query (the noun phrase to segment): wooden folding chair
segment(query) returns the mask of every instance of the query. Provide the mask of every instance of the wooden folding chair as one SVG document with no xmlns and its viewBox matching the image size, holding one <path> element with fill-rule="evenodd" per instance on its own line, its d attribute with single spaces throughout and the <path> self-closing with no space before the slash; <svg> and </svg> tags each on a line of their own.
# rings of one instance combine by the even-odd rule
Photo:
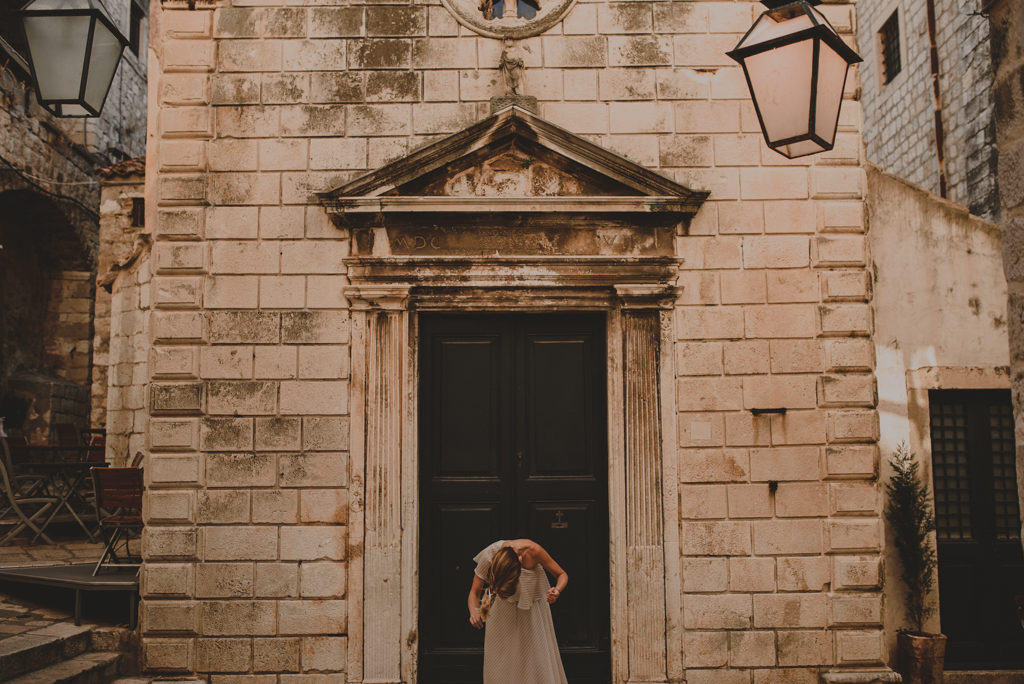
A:
<svg viewBox="0 0 1024 684">
<path fill-rule="evenodd" d="M 47 493 L 36 477 L 16 475 L 7 439 L 0 437 L 0 497 L 3 508 L 0 512 L 0 521 L 9 521 L 15 525 L 0 541 L 1 546 L 16 536 L 27 527 L 36 534 L 36 538 L 41 538 L 50 544 L 54 542 L 43 532 L 53 515 L 46 517 L 39 523 L 38 519 L 51 513 L 58 502 L 58 498 Z"/>
<path fill-rule="evenodd" d="M 141 514 L 143 486 L 143 469 L 137 468 L 92 467 L 91 471 L 95 495 L 95 504 L 100 526 L 100 534 L 105 543 L 105 549 L 92 574 L 97 575 L 103 567 L 117 566 L 122 567 L 141 567 L 141 558 L 130 555 L 129 542 L 141 532 L 143 525 Z M 113 511 L 109 515 L 103 511 Z"/>
</svg>

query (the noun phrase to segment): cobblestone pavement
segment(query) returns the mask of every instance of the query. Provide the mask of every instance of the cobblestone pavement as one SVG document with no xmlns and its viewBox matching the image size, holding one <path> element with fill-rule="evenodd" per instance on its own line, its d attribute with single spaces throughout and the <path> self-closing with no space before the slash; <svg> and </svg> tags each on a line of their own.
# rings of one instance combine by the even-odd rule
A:
<svg viewBox="0 0 1024 684">
<path fill-rule="evenodd" d="M 31 631 L 35 631 L 62 622 L 72 623 L 71 613 L 57 608 L 44 607 L 6 595 L 0 593 L 0 651 L 4 650 L 1 644 L 4 640 L 16 635 Z"/>
<path fill-rule="evenodd" d="M 97 561 L 104 547 L 101 543 L 84 540 L 59 540 L 53 545 L 28 543 L 27 539 L 19 539 L 13 544 L 0 547 L 0 567 L 9 567 Z M 12 596 L 15 585 L 0 583 L 0 640 L 29 631 L 37 630 L 58 622 L 68 622 L 72 621 L 70 605 L 66 611 L 58 607 L 44 607 L 23 599 Z M 23 595 L 23 591 L 16 591 L 19 596 Z"/>
<path fill-rule="evenodd" d="M 0 567 L 6 567 L 94 561 L 98 560 L 103 548 L 103 544 L 99 542 L 90 542 L 86 540 L 69 540 L 65 541 L 57 540 L 54 545 L 40 544 L 30 544 L 25 540 L 18 539 L 13 545 L 0 546 Z"/>
</svg>

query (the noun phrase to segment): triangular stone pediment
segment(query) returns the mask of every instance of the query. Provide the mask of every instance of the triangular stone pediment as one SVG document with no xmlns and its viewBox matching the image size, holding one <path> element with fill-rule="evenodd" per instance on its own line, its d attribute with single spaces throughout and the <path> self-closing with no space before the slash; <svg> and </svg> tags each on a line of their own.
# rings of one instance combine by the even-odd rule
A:
<svg viewBox="0 0 1024 684">
<path fill-rule="evenodd" d="M 474 197 L 563 197 L 588 195 L 599 196 L 634 196 L 642 194 L 625 184 L 613 181 L 552 152 L 548 148 L 532 149 L 537 147 L 515 140 L 499 149 L 485 149 L 486 155 L 468 155 L 443 168 L 424 175 L 389 191 L 387 195 L 400 196 L 418 195 L 427 196 Z"/>
<path fill-rule="evenodd" d="M 542 213 L 663 214 L 666 221 L 693 215 L 708 194 L 690 189 L 513 105 L 486 119 L 320 196 L 332 214 L 345 214 L 349 219 L 375 214 L 487 211 L 492 212 Z"/>
</svg>

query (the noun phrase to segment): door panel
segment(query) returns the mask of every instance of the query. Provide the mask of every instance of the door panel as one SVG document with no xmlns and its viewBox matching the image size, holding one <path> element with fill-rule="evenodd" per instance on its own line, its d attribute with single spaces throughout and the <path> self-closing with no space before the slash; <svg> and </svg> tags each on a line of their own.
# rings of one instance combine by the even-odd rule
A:
<svg viewBox="0 0 1024 684">
<path fill-rule="evenodd" d="M 472 581 L 474 565 L 471 559 L 479 549 L 474 549 L 473 539 L 478 535 L 485 534 L 497 524 L 500 518 L 498 506 L 468 505 L 439 505 L 437 518 L 438 528 L 442 530 L 461 530 L 466 534 L 441 536 L 434 562 L 438 564 L 444 563 L 446 559 L 470 559 L 455 564 L 454 571 L 464 582 L 442 582 L 432 588 L 438 599 L 437 608 L 440 612 L 441 622 L 459 628 L 437 632 L 439 646 L 456 647 L 468 640 L 474 643 L 480 639 L 477 632 L 466 620 L 466 589 Z"/>
<path fill-rule="evenodd" d="M 481 681 L 483 632 L 469 626 L 466 599 L 473 575 L 473 556 L 493 540 L 529 537 L 544 545 L 570 576 L 570 586 L 552 610 L 568 679 L 574 684 L 607 684 L 610 680 L 607 483 L 604 319 L 600 315 L 561 314 L 551 315 L 422 315 L 420 323 L 420 549 L 420 682 L 454 684 Z"/>
<path fill-rule="evenodd" d="M 532 335 L 527 339 L 527 418 L 530 460 L 529 476 L 569 474 L 585 474 L 589 472 L 588 453 L 592 452 L 594 446 L 588 443 L 589 419 L 586 400 L 587 374 L 586 356 L 582 340 L 576 339 L 558 340 Z"/>
<path fill-rule="evenodd" d="M 939 578 L 941 626 L 948 638 L 946 661 L 951 668 L 983 669 L 1024 666 L 1024 631 L 1016 614 L 1016 598 L 1024 595 L 1024 556 L 1020 543 L 1012 411 L 1009 391 L 986 390 L 930 391 L 931 434 Z"/>
<path fill-rule="evenodd" d="M 458 340 L 443 339 L 439 341 L 440 353 L 438 373 L 440 381 L 438 411 L 441 428 L 436 435 L 440 441 L 437 451 L 439 458 L 438 474 L 449 476 L 484 475 L 499 476 L 500 412 L 494 402 L 498 400 L 500 389 L 499 339 L 492 339 Z"/>
</svg>

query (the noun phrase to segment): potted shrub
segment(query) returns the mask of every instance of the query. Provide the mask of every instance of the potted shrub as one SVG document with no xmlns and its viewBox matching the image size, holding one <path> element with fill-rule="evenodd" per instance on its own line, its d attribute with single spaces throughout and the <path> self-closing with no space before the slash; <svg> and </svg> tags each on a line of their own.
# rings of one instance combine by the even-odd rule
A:
<svg viewBox="0 0 1024 684">
<path fill-rule="evenodd" d="M 902 579 L 907 588 L 907 607 L 912 627 L 898 632 L 898 653 L 899 669 L 906 684 L 941 684 L 943 680 L 944 657 L 946 637 L 941 634 L 926 633 L 923 628 L 926 619 L 933 610 L 931 595 L 937 564 L 937 557 L 932 537 L 935 526 L 930 493 L 919 472 L 919 464 L 904 444 L 900 444 L 890 462 L 894 472 L 886 487 L 888 498 L 885 514 L 891 526 L 902 570 Z"/>
</svg>

